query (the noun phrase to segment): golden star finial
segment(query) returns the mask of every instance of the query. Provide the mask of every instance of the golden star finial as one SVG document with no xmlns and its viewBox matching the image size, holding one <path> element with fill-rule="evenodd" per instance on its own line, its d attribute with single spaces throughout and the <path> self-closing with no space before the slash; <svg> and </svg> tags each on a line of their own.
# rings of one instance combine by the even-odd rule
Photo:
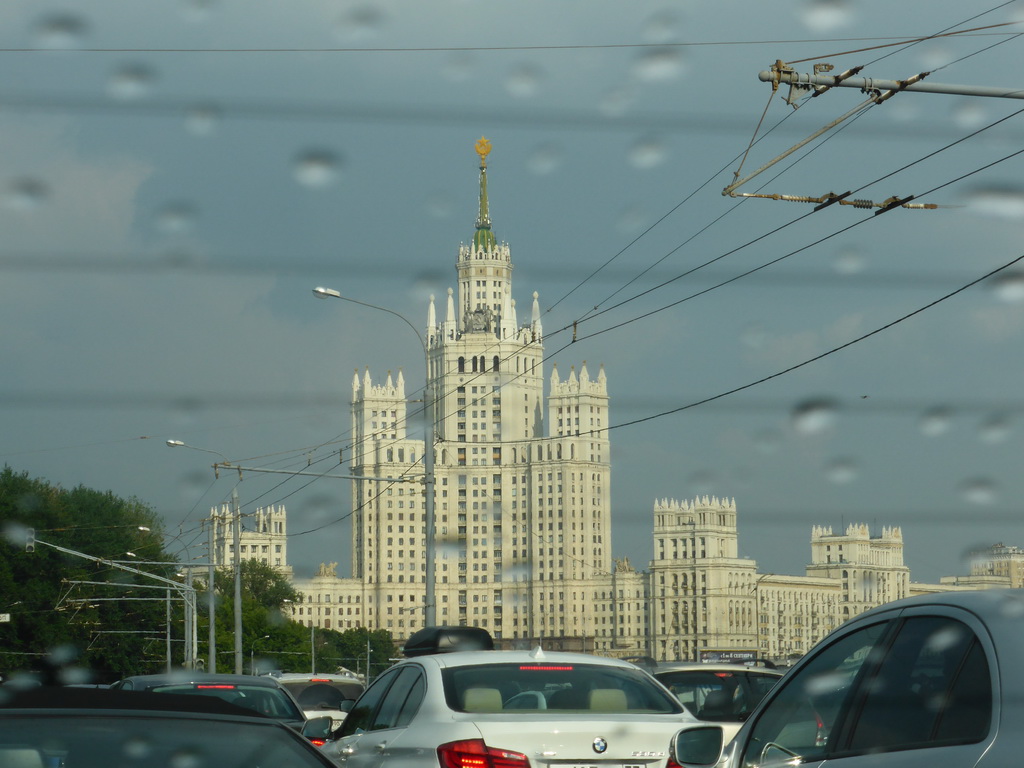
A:
<svg viewBox="0 0 1024 768">
<path fill-rule="evenodd" d="M 475 149 L 478 155 L 480 156 L 482 165 L 486 165 L 486 158 L 491 150 L 491 142 L 482 136 L 475 144 Z"/>
</svg>

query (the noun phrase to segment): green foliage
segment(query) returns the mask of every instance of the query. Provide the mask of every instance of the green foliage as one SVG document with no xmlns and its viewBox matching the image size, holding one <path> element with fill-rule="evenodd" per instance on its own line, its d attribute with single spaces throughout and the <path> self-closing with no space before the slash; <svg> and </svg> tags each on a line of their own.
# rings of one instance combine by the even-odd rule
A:
<svg viewBox="0 0 1024 768">
<path fill-rule="evenodd" d="M 66 490 L 5 467 L 0 474 L 0 518 L 5 540 L 0 546 L 0 613 L 10 614 L 11 620 L 0 624 L 0 674 L 20 670 L 38 670 L 69 662 L 105 681 L 138 670 L 139 660 L 154 655 L 153 648 L 162 652 L 166 628 L 165 591 L 142 588 L 159 582 L 117 566 L 112 561 L 130 561 L 129 551 L 139 555 L 138 559 L 169 560 L 163 549 L 161 523 L 154 511 L 139 501 L 82 487 Z M 133 570 L 154 572 L 167 579 L 173 575 L 173 567 L 129 565 Z M 34 528 L 37 541 L 34 552 L 25 551 L 25 530 Z"/>
</svg>

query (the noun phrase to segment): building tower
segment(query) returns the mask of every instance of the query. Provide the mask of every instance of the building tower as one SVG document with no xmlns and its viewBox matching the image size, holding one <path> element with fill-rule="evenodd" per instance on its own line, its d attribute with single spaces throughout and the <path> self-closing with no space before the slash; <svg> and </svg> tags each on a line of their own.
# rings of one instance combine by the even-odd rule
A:
<svg viewBox="0 0 1024 768">
<path fill-rule="evenodd" d="M 534 291 L 529 322 L 519 325 L 512 287 L 513 266 L 509 246 L 494 236 L 489 209 L 487 163 L 491 143 L 482 138 L 474 146 L 479 157 L 479 204 L 473 238 L 459 247 L 456 264 L 457 292 L 448 288 L 442 320 L 431 296 L 424 340 L 435 414 L 434 434 L 436 615 L 438 623 L 483 626 L 497 638 L 582 637 L 595 635 L 592 585 L 582 580 L 611 579 L 608 417 L 608 395 L 604 369 L 592 378 L 585 364 L 563 381 L 552 371 L 547 412 L 552 432 L 548 436 L 544 422 L 543 332 L 538 294 Z M 404 636 L 422 625 L 426 570 L 424 551 L 426 532 L 422 478 L 423 442 L 406 437 L 406 420 L 422 410 L 407 404 L 403 374 L 375 383 L 368 370 L 353 379 L 351 473 L 368 479 L 353 481 L 353 577 L 360 585 L 365 624 Z"/>
<path fill-rule="evenodd" d="M 691 502 L 662 499 L 654 505 L 654 558 L 651 565 L 652 595 L 650 622 L 651 655 L 658 659 L 700 661 L 705 653 L 719 649 L 757 648 L 756 597 L 756 561 L 739 557 L 736 501 L 704 496 Z"/>
</svg>

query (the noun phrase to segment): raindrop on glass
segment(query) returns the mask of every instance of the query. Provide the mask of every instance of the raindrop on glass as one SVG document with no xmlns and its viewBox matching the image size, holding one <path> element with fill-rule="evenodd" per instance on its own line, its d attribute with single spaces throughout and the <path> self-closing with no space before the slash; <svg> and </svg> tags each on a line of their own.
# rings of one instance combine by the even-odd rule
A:
<svg viewBox="0 0 1024 768">
<path fill-rule="evenodd" d="M 964 100 L 957 103 L 952 110 L 952 115 L 955 125 L 960 128 L 969 130 L 978 128 L 985 124 L 986 120 L 986 111 L 983 106 L 979 103 L 982 100 Z"/>
<path fill-rule="evenodd" d="M 31 212 L 41 205 L 49 196 L 49 189 L 45 184 L 37 180 L 28 178 L 14 180 L 10 185 L 4 196 L 4 203 L 7 208 L 20 212 Z"/>
<path fill-rule="evenodd" d="M 1018 220 L 1024 218 L 1024 188 L 1014 185 L 1001 185 L 975 189 L 969 193 L 966 201 L 968 210 L 980 216 L 1011 220 Z"/>
<path fill-rule="evenodd" d="M 526 98 L 535 95 L 539 89 L 543 77 L 542 72 L 538 67 L 528 64 L 522 64 L 513 69 L 506 77 L 504 82 L 505 90 L 509 95 L 520 98 Z"/>
<path fill-rule="evenodd" d="M 80 46 L 87 32 L 87 24 L 80 16 L 64 13 L 59 13 L 44 17 L 37 24 L 35 28 L 35 35 L 40 47 L 52 49 L 66 49 Z"/>
<path fill-rule="evenodd" d="M 205 136 L 214 133 L 221 120 L 221 113 L 218 107 L 207 105 L 198 105 L 188 110 L 186 114 L 185 123 L 186 130 L 190 133 L 197 136 Z"/>
<path fill-rule="evenodd" d="M 808 0 L 804 4 L 802 9 L 797 8 L 797 19 L 814 32 L 829 32 L 845 26 L 852 20 L 851 4 L 845 0 Z"/>
<path fill-rule="evenodd" d="M 830 399 L 814 399 L 802 402 L 795 407 L 792 414 L 792 423 L 797 432 L 803 435 L 818 434 L 828 429 L 834 425 L 839 407 L 836 402 Z"/>
<path fill-rule="evenodd" d="M 998 300 L 1008 303 L 1021 303 L 1024 299 L 1024 272 L 1015 271 L 1001 273 L 990 280 L 989 285 L 995 296 Z"/>
<path fill-rule="evenodd" d="M 653 137 L 647 137 L 637 141 L 629 150 L 628 158 L 631 165 L 639 169 L 648 169 L 656 167 L 665 162 L 668 152 L 661 140 Z"/>
<path fill-rule="evenodd" d="M 340 171 L 340 161 L 336 155 L 327 150 L 310 150 L 298 156 L 294 165 L 294 172 L 296 180 L 303 185 L 312 188 L 321 188 L 332 184 L 336 179 Z"/>
<path fill-rule="evenodd" d="M 980 506 L 993 504 L 997 498 L 996 486 L 990 478 L 979 477 L 966 480 L 960 485 L 960 494 L 965 501 L 971 504 Z"/>
<path fill-rule="evenodd" d="M 552 143 L 548 143 L 535 148 L 528 158 L 528 167 L 531 172 L 538 175 L 546 175 L 556 170 L 561 163 L 562 159 L 562 149 L 557 145 Z"/>
<path fill-rule="evenodd" d="M 856 463 L 853 459 L 844 457 L 832 460 L 825 468 L 825 475 L 830 482 L 837 484 L 847 484 L 855 480 L 858 475 L 858 467 Z"/>
<path fill-rule="evenodd" d="M 154 71 L 149 67 L 143 64 L 130 64 L 122 67 L 113 74 L 109 82 L 108 91 L 115 98 L 127 100 L 140 98 L 146 96 L 152 88 L 156 78 Z"/>
<path fill-rule="evenodd" d="M 757 325 L 747 325 L 741 333 L 740 338 L 741 343 L 745 346 L 752 349 L 759 349 L 764 347 L 768 339 L 768 335 L 763 326 Z"/>
<path fill-rule="evenodd" d="M 157 228 L 161 233 L 174 235 L 188 233 L 193 229 L 197 215 L 196 210 L 188 203 L 179 202 L 167 204 L 157 212 L 156 222 Z"/>
<path fill-rule="evenodd" d="M 645 51 L 635 58 L 631 69 L 633 74 L 638 80 L 646 82 L 661 82 L 674 80 L 685 74 L 686 68 L 686 63 L 682 53 L 678 48 L 661 47 Z"/>
<path fill-rule="evenodd" d="M 453 207 L 453 202 L 446 192 L 437 191 L 430 194 L 427 198 L 425 204 L 425 209 L 430 216 L 436 218 L 446 218 L 452 215 Z"/>
<path fill-rule="evenodd" d="M 670 42 L 678 38 L 678 31 L 681 26 L 681 20 L 677 14 L 672 11 L 663 10 L 654 14 L 645 22 L 643 31 L 644 39 L 652 43 L 661 44 Z"/>
<path fill-rule="evenodd" d="M 174 248 L 169 250 L 163 251 L 157 255 L 156 263 L 163 267 L 168 269 L 183 270 L 193 268 L 200 264 L 200 259 L 197 253 L 180 248 Z"/>
<path fill-rule="evenodd" d="M 781 434 L 775 430 L 767 430 L 757 433 L 753 438 L 754 447 L 761 454 L 769 455 L 778 452 L 782 442 Z"/>
<path fill-rule="evenodd" d="M 922 434 L 927 437 L 938 437 L 948 432 L 951 427 L 951 423 L 952 415 L 949 409 L 944 407 L 937 407 L 929 410 L 923 414 L 919 425 Z"/>
<path fill-rule="evenodd" d="M 634 100 L 632 94 L 626 89 L 618 88 L 606 92 L 601 98 L 598 105 L 598 109 L 603 115 L 611 117 L 620 116 L 627 113 Z"/>
<path fill-rule="evenodd" d="M 991 416 L 980 425 L 979 432 L 979 439 L 983 442 L 993 444 L 1004 442 L 1008 439 L 1011 431 L 1011 427 L 1008 417 L 1002 414 L 996 414 Z"/>
<path fill-rule="evenodd" d="M 469 52 L 457 52 L 448 57 L 445 61 L 442 67 L 442 73 L 445 78 L 452 82 L 465 82 L 471 79 L 474 69 L 475 59 Z"/>
<path fill-rule="evenodd" d="M 694 493 L 705 495 L 713 492 L 717 479 L 716 475 L 712 472 L 708 470 L 701 470 L 695 472 L 690 475 L 686 482 L 686 486 Z"/>
<path fill-rule="evenodd" d="M 338 32 L 341 36 L 354 39 L 365 39 L 373 37 L 379 34 L 386 23 L 387 17 L 382 9 L 374 5 L 363 5 L 353 8 L 340 18 L 337 27 Z"/>
<path fill-rule="evenodd" d="M 184 0 L 183 2 L 186 18 L 191 21 L 196 22 L 204 21 L 210 16 L 210 11 L 218 0 Z"/>
<path fill-rule="evenodd" d="M 621 212 L 616 220 L 616 228 L 623 233 L 635 233 L 641 231 L 647 224 L 649 218 L 646 212 L 641 208 L 634 206 L 630 206 Z"/>
<path fill-rule="evenodd" d="M 859 249 L 853 248 L 844 248 L 837 256 L 833 265 L 835 272 L 841 275 L 853 275 L 858 274 L 864 271 L 866 264 L 863 254 Z"/>
<path fill-rule="evenodd" d="M 211 481 L 210 473 L 205 470 L 193 470 L 184 473 L 179 477 L 178 484 L 178 492 L 182 502 L 187 504 L 193 503 L 207 491 Z"/>
</svg>

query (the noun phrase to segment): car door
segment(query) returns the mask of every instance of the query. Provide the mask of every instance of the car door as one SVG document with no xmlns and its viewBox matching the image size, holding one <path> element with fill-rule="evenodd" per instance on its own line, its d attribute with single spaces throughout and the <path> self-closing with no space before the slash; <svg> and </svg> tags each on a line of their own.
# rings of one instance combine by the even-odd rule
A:
<svg viewBox="0 0 1024 768">
<path fill-rule="evenodd" d="M 339 736 L 330 752 L 336 761 L 348 768 L 378 768 L 385 761 L 392 761 L 401 748 L 398 742 L 404 729 L 416 712 L 425 692 L 424 678 L 420 666 L 409 664 L 390 670 L 373 683 L 358 700 L 339 731 Z"/>
<path fill-rule="evenodd" d="M 380 759 L 370 768 L 379 768 L 382 764 L 392 768 L 401 768 L 405 766 L 436 765 L 436 731 L 433 727 L 428 730 L 429 743 L 423 741 L 424 732 L 419 730 L 419 738 L 410 732 L 409 726 L 419 709 L 426 693 L 426 679 L 422 669 L 418 665 L 412 664 L 403 668 L 383 699 L 371 724 L 371 733 L 366 734 L 364 740 L 373 740 L 373 751 Z"/>
<path fill-rule="evenodd" d="M 905 612 L 855 626 L 824 646 L 775 688 L 738 737 L 732 764 L 752 768 L 791 765 L 796 757 L 803 766 L 827 765 L 833 768 L 907 768 L 920 765 L 949 766 L 974 765 L 991 740 L 993 713 L 990 644 L 981 626 L 969 616 L 940 611 L 940 615 Z"/>
<path fill-rule="evenodd" d="M 370 768 L 376 760 L 368 741 L 364 743 L 364 737 L 371 733 L 371 724 L 380 704 L 388 690 L 397 677 L 401 668 L 394 668 L 381 674 L 363 693 L 358 699 L 341 726 L 324 746 L 322 750 L 337 763 L 348 768 Z"/>
</svg>

